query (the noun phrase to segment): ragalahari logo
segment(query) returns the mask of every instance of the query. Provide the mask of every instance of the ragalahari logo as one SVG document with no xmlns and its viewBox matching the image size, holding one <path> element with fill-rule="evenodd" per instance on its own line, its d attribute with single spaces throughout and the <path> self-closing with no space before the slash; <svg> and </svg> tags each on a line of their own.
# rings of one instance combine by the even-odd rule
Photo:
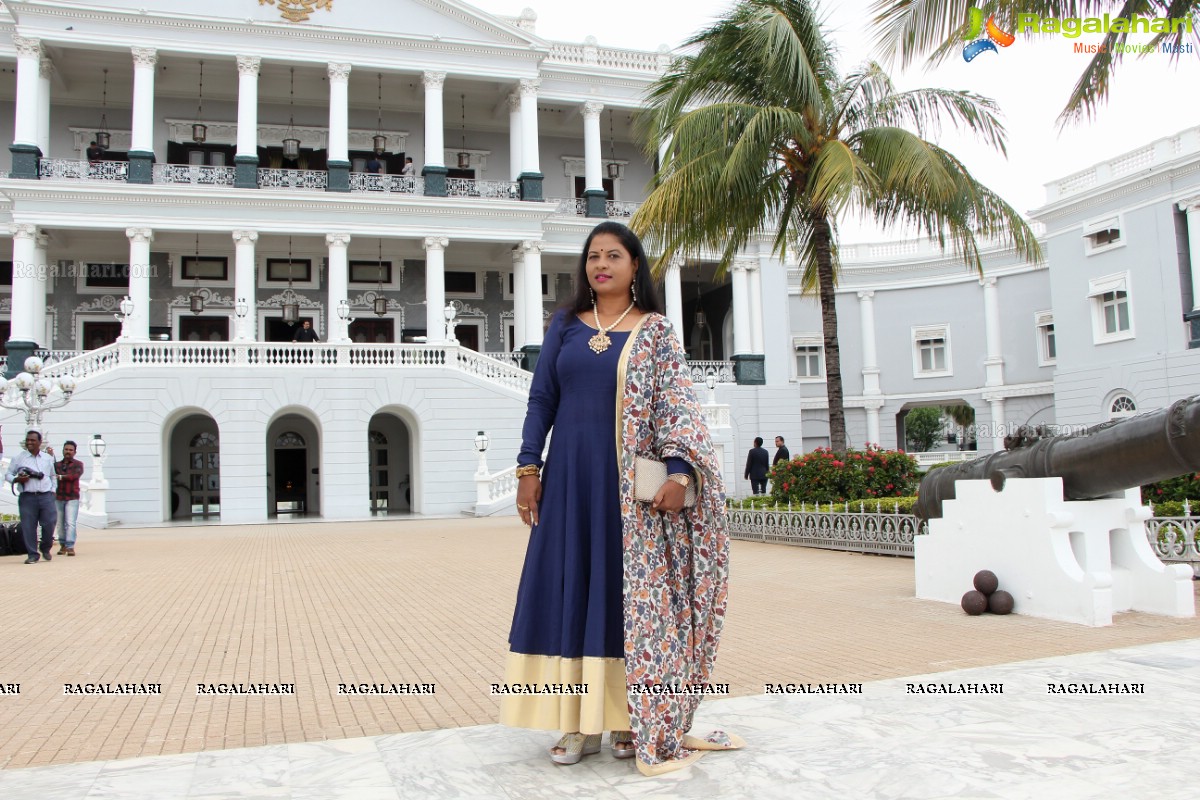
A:
<svg viewBox="0 0 1200 800">
<path fill-rule="evenodd" d="M 963 56 L 965 61 L 969 62 L 982 53 L 989 51 L 998 53 L 997 46 L 1008 47 L 1015 41 L 1015 36 L 1000 29 L 992 16 L 987 17 L 986 26 L 983 21 L 983 13 L 978 7 L 971 7 L 968 11 L 968 28 L 964 38 L 969 43 L 964 47 Z"/>
</svg>

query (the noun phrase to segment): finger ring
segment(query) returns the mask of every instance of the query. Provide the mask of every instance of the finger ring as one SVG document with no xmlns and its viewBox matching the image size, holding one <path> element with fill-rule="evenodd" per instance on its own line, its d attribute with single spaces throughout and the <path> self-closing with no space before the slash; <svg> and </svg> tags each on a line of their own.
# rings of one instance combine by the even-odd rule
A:
<svg viewBox="0 0 1200 800">
<path fill-rule="evenodd" d="M 517 505 L 516 507 L 520 510 L 525 511 L 529 509 L 529 507 L 518 504 Z"/>
</svg>

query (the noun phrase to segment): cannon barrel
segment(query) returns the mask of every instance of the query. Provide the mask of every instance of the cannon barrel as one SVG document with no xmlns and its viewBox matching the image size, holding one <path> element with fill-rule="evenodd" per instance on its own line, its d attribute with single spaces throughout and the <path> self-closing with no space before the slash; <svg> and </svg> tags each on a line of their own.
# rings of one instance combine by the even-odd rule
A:
<svg viewBox="0 0 1200 800">
<path fill-rule="evenodd" d="M 989 479 L 999 491 L 1007 478 L 1062 477 L 1064 498 L 1070 500 L 1093 499 L 1190 472 L 1200 471 L 1200 394 L 1174 402 L 1170 407 L 1122 420 L 1100 424 L 1083 432 L 1041 439 L 1029 445 L 999 452 L 962 464 L 932 470 L 921 482 L 914 514 L 923 519 L 942 517 L 942 503 L 955 497 L 955 481 Z"/>
</svg>

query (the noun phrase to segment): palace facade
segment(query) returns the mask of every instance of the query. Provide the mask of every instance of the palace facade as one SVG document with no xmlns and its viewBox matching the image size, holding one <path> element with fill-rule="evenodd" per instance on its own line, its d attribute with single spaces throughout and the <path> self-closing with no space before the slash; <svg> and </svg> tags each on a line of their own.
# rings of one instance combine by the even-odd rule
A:
<svg viewBox="0 0 1200 800">
<path fill-rule="evenodd" d="M 600 219 L 628 220 L 645 196 L 656 167 L 635 142 L 631 123 L 645 92 L 673 55 L 539 38 L 534 16 L 500 19 L 453 0 L 402 0 L 381 11 L 364 3 L 221 0 L 203 5 L 169 0 L 139 6 L 110 2 L 7 2 L 0 12 L 0 118 L 14 121 L 7 160 L 0 170 L 0 213 L 11 239 L 12 261 L 0 267 L 0 326 L 10 377 L 36 352 L 51 377 L 71 374 L 79 386 L 70 404 L 45 416 L 49 440 L 105 438 L 108 520 L 130 525 L 189 517 L 249 522 L 296 514 L 343 520 L 387 513 L 494 513 L 508 510 L 529 377 L 549 314 L 570 294 L 581 242 Z M 983 279 L 925 241 L 845 245 L 837 305 L 851 442 L 903 443 L 903 415 L 919 405 L 971 405 L 977 417 L 972 431 L 947 431 L 987 452 L 1020 423 L 1083 424 L 1168 403 L 1197 390 L 1195 289 L 1191 265 L 1200 262 L 1200 129 L 1191 129 L 1049 185 L 1047 205 L 1034 212 L 1048 260 L 1026 265 L 1001 246 L 987 250 Z M 676 262 L 663 275 L 667 311 L 684 340 L 734 494 L 746 493 L 740 463 L 754 436 L 785 436 L 794 454 L 828 442 L 823 352 L 816 301 L 799 293 L 799 275 L 762 244 L 718 278 L 712 261 Z M 4 419 L 10 450 L 24 418 L 10 411 Z M 293 342 L 307 321 L 320 341 Z M 478 431 L 487 433 L 487 453 L 475 449 Z"/>
</svg>

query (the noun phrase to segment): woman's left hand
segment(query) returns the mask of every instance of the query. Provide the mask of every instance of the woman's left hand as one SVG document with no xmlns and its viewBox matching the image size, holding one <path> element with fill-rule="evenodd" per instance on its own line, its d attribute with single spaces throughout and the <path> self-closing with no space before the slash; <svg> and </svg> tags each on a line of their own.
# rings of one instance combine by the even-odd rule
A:
<svg viewBox="0 0 1200 800">
<path fill-rule="evenodd" d="M 685 495 L 685 487 L 674 481 L 667 480 L 660 488 L 651 505 L 651 511 L 662 513 L 673 513 L 681 511 L 684 507 Z"/>
</svg>

